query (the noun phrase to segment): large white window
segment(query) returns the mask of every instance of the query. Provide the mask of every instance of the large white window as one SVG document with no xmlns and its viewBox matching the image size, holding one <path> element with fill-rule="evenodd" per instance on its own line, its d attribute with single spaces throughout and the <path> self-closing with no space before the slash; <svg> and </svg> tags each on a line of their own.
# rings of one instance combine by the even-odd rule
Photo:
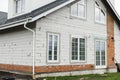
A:
<svg viewBox="0 0 120 80">
<path fill-rule="evenodd" d="M 15 13 L 20 13 L 24 11 L 25 1 L 23 0 L 15 0 Z"/>
<path fill-rule="evenodd" d="M 86 42 L 84 37 L 74 36 L 72 36 L 72 53 L 71 58 L 72 62 L 84 62 L 86 59 L 86 46 L 85 48 Z"/>
<path fill-rule="evenodd" d="M 48 33 L 48 52 L 47 50 L 48 56 L 48 62 L 58 62 L 59 60 L 59 34 Z"/>
<path fill-rule="evenodd" d="M 105 24 L 106 22 L 106 12 L 102 9 L 98 3 L 99 2 L 95 2 L 95 22 Z"/>
<path fill-rule="evenodd" d="M 106 48 L 105 41 L 99 40 L 97 40 L 95 44 L 95 48 L 96 58 L 96 68 L 106 68 Z"/>
<path fill-rule="evenodd" d="M 80 18 L 84 18 L 82 19 L 86 18 L 86 0 L 80 0 L 80 1 L 76 3 L 71 6 L 71 16 L 79 17 Z"/>
</svg>

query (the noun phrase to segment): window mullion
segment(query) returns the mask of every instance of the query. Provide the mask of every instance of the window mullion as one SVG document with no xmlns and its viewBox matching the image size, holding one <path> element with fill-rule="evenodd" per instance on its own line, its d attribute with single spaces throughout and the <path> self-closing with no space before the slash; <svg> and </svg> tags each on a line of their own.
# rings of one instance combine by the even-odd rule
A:
<svg viewBox="0 0 120 80">
<path fill-rule="evenodd" d="M 78 61 L 80 61 L 80 55 L 79 54 L 80 50 L 79 43 L 80 45 L 79 41 L 80 39 L 78 37 Z"/>
<path fill-rule="evenodd" d="M 49 38 L 50 35 L 48 33 L 48 44 L 47 49 L 48 47 L 47 53 L 47 57 L 48 59 L 46 60 L 49 60 L 49 54 L 50 48 L 49 50 L 50 42 L 50 36 Z"/>
<path fill-rule="evenodd" d="M 52 61 L 54 61 L 54 36 L 53 34 L 52 41 L 53 39 L 52 44 Z"/>
<path fill-rule="evenodd" d="M 57 60 L 59 60 L 59 36 L 57 35 L 58 36 L 57 43 Z"/>
<path fill-rule="evenodd" d="M 102 66 L 102 62 L 101 55 L 101 40 L 100 42 L 100 66 Z"/>
</svg>

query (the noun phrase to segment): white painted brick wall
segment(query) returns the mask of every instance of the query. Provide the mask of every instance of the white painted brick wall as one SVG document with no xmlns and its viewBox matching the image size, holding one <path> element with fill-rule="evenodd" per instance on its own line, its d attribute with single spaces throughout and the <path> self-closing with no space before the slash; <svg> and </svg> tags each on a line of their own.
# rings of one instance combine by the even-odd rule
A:
<svg viewBox="0 0 120 80">
<path fill-rule="evenodd" d="M 51 65 L 70 65 L 70 53 L 71 55 L 70 48 L 70 35 L 77 35 L 86 36 L 87 38 L 87 59 L 85 63 L 73 63 L 73 65 L 76 64 L 95 64 L 95 61 L 94 42 L 96 38 L 103 39 L 107 39 L 106 25 L 95 23 L 94 18 L 94 0 L 87 0 L 87 19 L 83 20 L 76 18 L 71 17 L 70 14 L 70 7 L 68 6 L 65 7 L 57 11 L 56 11 L 42 19 L 37 21 L 36 28 L 36 57 L 35 55 L 36 62 L 36 66 Z M 46 38 L 47 32 L 52 32 L 59 33 L 60 35 L 60 63 L 56 64 L 47 64 L 46 57 L 47 59 L 47 45 L 46 43 L 47 39 Z"/>
<path fill-rule="evenodd" d="M 120 64 L 120 30 L 119 26 L 115 23 L 114 24 L 114 29 L 115 35 L 114 33 L 115 37 L 114 36 L 115 39 L 115 58 Z"/>
<path fill-rule="evenodd" d="M 56 11 L 42 19 L 37 21 L 36 26 L 36 47 L 35 56 L 36 66 L 53 65 L 70 65 L 70 56 L 71 52 L 70 47 L 71 44 L 70 43 L 71 35 L 77 35 L 86 36 L 87 40 L 87 49 L 86 62 L 84 63 L 73 63 L 73 65 L 76 64 L 95 64 L 95 56 L 94 43 L 96 38 L 102 39 L 106 39 L 107 38 L 106 25 L 95 23 L 94 18 L 94 0 L 87 0 L 87 19 L 83 20 L 76 18 L 70 16 L 70 6 L 67 6 L 63 8 Z M 23 31 L 19 31 L 6 34 L 3 35 L 2 33 L 0 36 L 0 56 L 3 58 L 0 58 L 0 63 L 12 64 L 25 65 L 32 65 L 32 33 L 28 31 L 24 30 Z M 47 39 L 47 32 L 55 32 L 60 34 L 60 63 L 58 64 L 47 64 L 46 57 L 47 59 L 46 53 L 47 55 L 47 45 L 46 43 Z M 15 45 L 16 43 L 16 47 Z"/>
<path fill-rule="evenodd" d="M 20 30 L 22 31 L 17 31 L 9 32 L 4 34 L 0 34 L 0 58 L 1 56 L 0 60 L 0 64 L 8 64 L 23 65 L 32 65 L 32 33 L 26 30 Z"/>
</svg>

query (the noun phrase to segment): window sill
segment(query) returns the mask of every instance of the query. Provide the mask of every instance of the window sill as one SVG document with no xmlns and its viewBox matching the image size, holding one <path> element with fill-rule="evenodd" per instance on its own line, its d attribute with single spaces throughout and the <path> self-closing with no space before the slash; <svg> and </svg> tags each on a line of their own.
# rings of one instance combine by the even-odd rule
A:
<svg viewBox="0 0 120 80">
<path fill-rule="evenodd" d="M 86 59 L 85 61 L 73 61 L 72 59 L 71 63 L 86 63 Z"/>
<path fill-rule="evenodd" d="M 47 61 L 47 64 L 59 64 L 61 62 L 57 61 Z"/>
<path fill-rule="evenodd" d="M 95 24 L 106 25 L 106 23 L 102 23 L 98 21 L 95 21 Z"/>
<path fill-rule="evenodd" d="M 107 66 L 97 66 L 94 68 L 98 69 L 107 68 Z"/>
<path fill-rule="evenodd" d="M 86 17 L 80 17 L 71 15 L 70 18 L 71 19 L 77 19 L 86 21 Z"/>
</svg>

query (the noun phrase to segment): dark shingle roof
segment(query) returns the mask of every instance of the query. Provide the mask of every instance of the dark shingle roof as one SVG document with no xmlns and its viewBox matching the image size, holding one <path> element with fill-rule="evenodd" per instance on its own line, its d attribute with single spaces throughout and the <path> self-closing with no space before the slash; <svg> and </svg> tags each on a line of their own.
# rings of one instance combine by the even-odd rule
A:
<svg viewBox="0 0 120 80">
<path fill-rule="evenodd" d="M 0 10 L 0 24 L 4 24 L 7 20 L 7 13 L 5 12 L 1 12 Z"/>
<path fill-rule="evenodd" d="M 7 20 L 6 23 L 8 23 L 21 20 L 24 19 L 31 17 L 34 17 L 39 15 L 47 11 L 60 5 L 63 3 L 69 1 L 67 0 L 57 0 L 53 2 L 44 6 L 37 9 L 31 12 L 17 17 L 13 18 Z"/>
</svg>

